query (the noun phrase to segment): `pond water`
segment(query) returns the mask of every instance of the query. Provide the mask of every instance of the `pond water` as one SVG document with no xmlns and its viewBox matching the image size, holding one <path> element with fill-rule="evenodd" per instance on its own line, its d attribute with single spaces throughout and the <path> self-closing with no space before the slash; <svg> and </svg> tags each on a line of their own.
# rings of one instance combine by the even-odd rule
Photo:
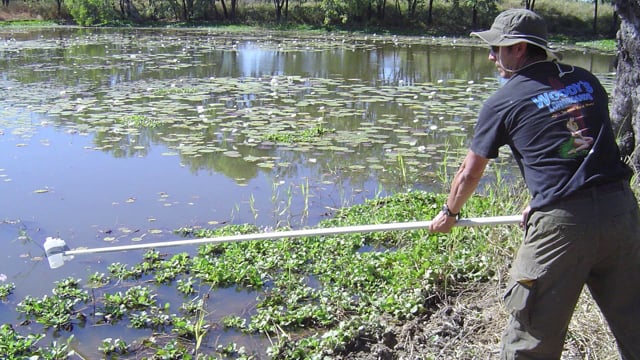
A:
<svg viewBox="0 0 640 360">
<path fill-rule="evenodd" d="M 34 29 L 0 29 L 0 243 L 5 254 L 0 265 L 0 273 L 17 288 L 0 313 L 2 322 L 16 323 L 15 303 L 27 295 L 40 296 L 50 292 L 53 282 L 69 276 L 84 278 L 114 262 L 139 262 L 141 251 L 80 256 L 58 269 L 49 269 L 41 244 L 47 236 L 59 236 L 72 248 L 133 244 L 178 239 L 171 231 L 181 227 L 213 227 L 229 224 L 250 223 L 265 227 L 289 226 L 296 228 L 313 225 L 332 214 L 332 209 L 408 189 L 440 190 L 443 161 L 465 151 L 481 101 L 499 86 L 493 64 L 487 60 L 487 50 L 464 39 L 331 34 L 261 33 L 228 33 L 216 30 L 38 28 Z M 610 89 L 612 82 L 612 57 L 575 49 L 566 51 L 564 61 L 587 68 L 600 75 Z M 251 306 L 251 296 L 227 290 L 216 293 L 217 308 Z M 105 328 L 79 340 L 94 344 L 110 334 Z"/>
</svg>

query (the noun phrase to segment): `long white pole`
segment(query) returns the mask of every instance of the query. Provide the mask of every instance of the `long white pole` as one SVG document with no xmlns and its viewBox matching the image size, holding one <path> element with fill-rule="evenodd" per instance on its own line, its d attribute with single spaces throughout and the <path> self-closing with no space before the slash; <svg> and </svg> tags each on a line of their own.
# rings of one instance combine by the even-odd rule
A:
<svg viewBox="0 0 640 360">
<path fill-rule="evenodd" d="M 241 242 L 246 241 L 287 238 L 332 235 L 352 233 L 364 233 L 382 231 L 391 231 L 424 229 L 430 227 L 431 221 L 418 221 L 414 222 L 392 223 L 383 224 L 362 225 L 327 228 L 320 228 L 286 231 L 282 231 L 248 234 L 184 240 L 128 245 L 86 249 L 67 250 L 62 253 L 65 256 L 69 256 L 86 254 L 125 251 L 141 249 L 155 248 L 212 243 Z M 512 215 L 510 216 L 504 216 L 460 219 L 455 225 L 468 227 L 488 225 L 517 224 L 522 220 L 522 215 Z"/>
</svg>

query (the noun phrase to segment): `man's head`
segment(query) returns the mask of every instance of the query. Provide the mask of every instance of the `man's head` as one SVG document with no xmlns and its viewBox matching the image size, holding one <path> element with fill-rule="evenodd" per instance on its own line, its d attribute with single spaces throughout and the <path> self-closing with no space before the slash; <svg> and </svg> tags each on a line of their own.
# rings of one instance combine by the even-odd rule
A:
<svg viewBox="0 0 640 360">
<path fill-rule="evenodd" d="M 489 59 L 495 62 L 502 77 L 508 78 L 528 63 L 550 58 L 555 60 L 560 58 L 549 45 L 547 39 L 547 28 L 544 19 L 532 11 L 524 9 L 510 9 L 499 14 L 489 30 L 470 33 L 485 41 L 492 49 L 489 55 Z"/>
<path fill-rule="evenodd" d="M 544 49 L 548 58 L 559 59 L 560 57 L 549 45 L 547 39 L 547 27 L 543 18 L 532 11 L 525 9 L 509 9 L 499 14 L 495 19 L 493 24 L 489 30 L 470 33 L 477 36 L 486 42 L 490 46 L 505 47 L 524 42 Z"/>
</svg>

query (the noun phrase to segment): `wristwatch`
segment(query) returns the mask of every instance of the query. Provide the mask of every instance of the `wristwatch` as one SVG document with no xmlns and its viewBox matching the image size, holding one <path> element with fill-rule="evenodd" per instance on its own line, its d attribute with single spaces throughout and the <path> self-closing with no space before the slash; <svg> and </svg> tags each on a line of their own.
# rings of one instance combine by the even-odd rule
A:
<svg viewBox="0 0 640 360">
<path fill-rule="evenodd" d="M 457 220 L 461 212 L 456 213 L 452 213 L 449 208 L 447 204 L 445 203 L 442 207 L 442 212 L 446 214 L 447 216 L 456 218 Z"/>
</svg>

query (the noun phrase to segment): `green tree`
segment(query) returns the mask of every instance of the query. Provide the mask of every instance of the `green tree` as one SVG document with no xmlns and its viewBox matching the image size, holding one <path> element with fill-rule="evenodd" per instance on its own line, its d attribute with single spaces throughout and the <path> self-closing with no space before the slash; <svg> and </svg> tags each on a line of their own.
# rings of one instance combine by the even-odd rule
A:
<svg viewBox="0 0 640 360">
<path fill-rule="evenodd" d="M 471 15 L 471 24 L 472 28 L 478 28 L 478 20 L 480 11 L 489 12 L 496 9 L 498 0 L 464 0 L 463 5 L 471 9 L 472 14 Z"/>
<path fill-rule="evenodd" d="M 322 0 L 321 7 L 324 14 L 324 25 L 341 24 L 347 23 L 350 19 L 349 9 L 349 5 L 346 1 L 338 0 Z"/>
<path fill-rule="evenodd" d="M 63 0 L 71 16 L 76 23 L 81 26 L 88 26 L 108 23 L 116 18 L 114 10 L 106 0 Z"/>
</svg>

